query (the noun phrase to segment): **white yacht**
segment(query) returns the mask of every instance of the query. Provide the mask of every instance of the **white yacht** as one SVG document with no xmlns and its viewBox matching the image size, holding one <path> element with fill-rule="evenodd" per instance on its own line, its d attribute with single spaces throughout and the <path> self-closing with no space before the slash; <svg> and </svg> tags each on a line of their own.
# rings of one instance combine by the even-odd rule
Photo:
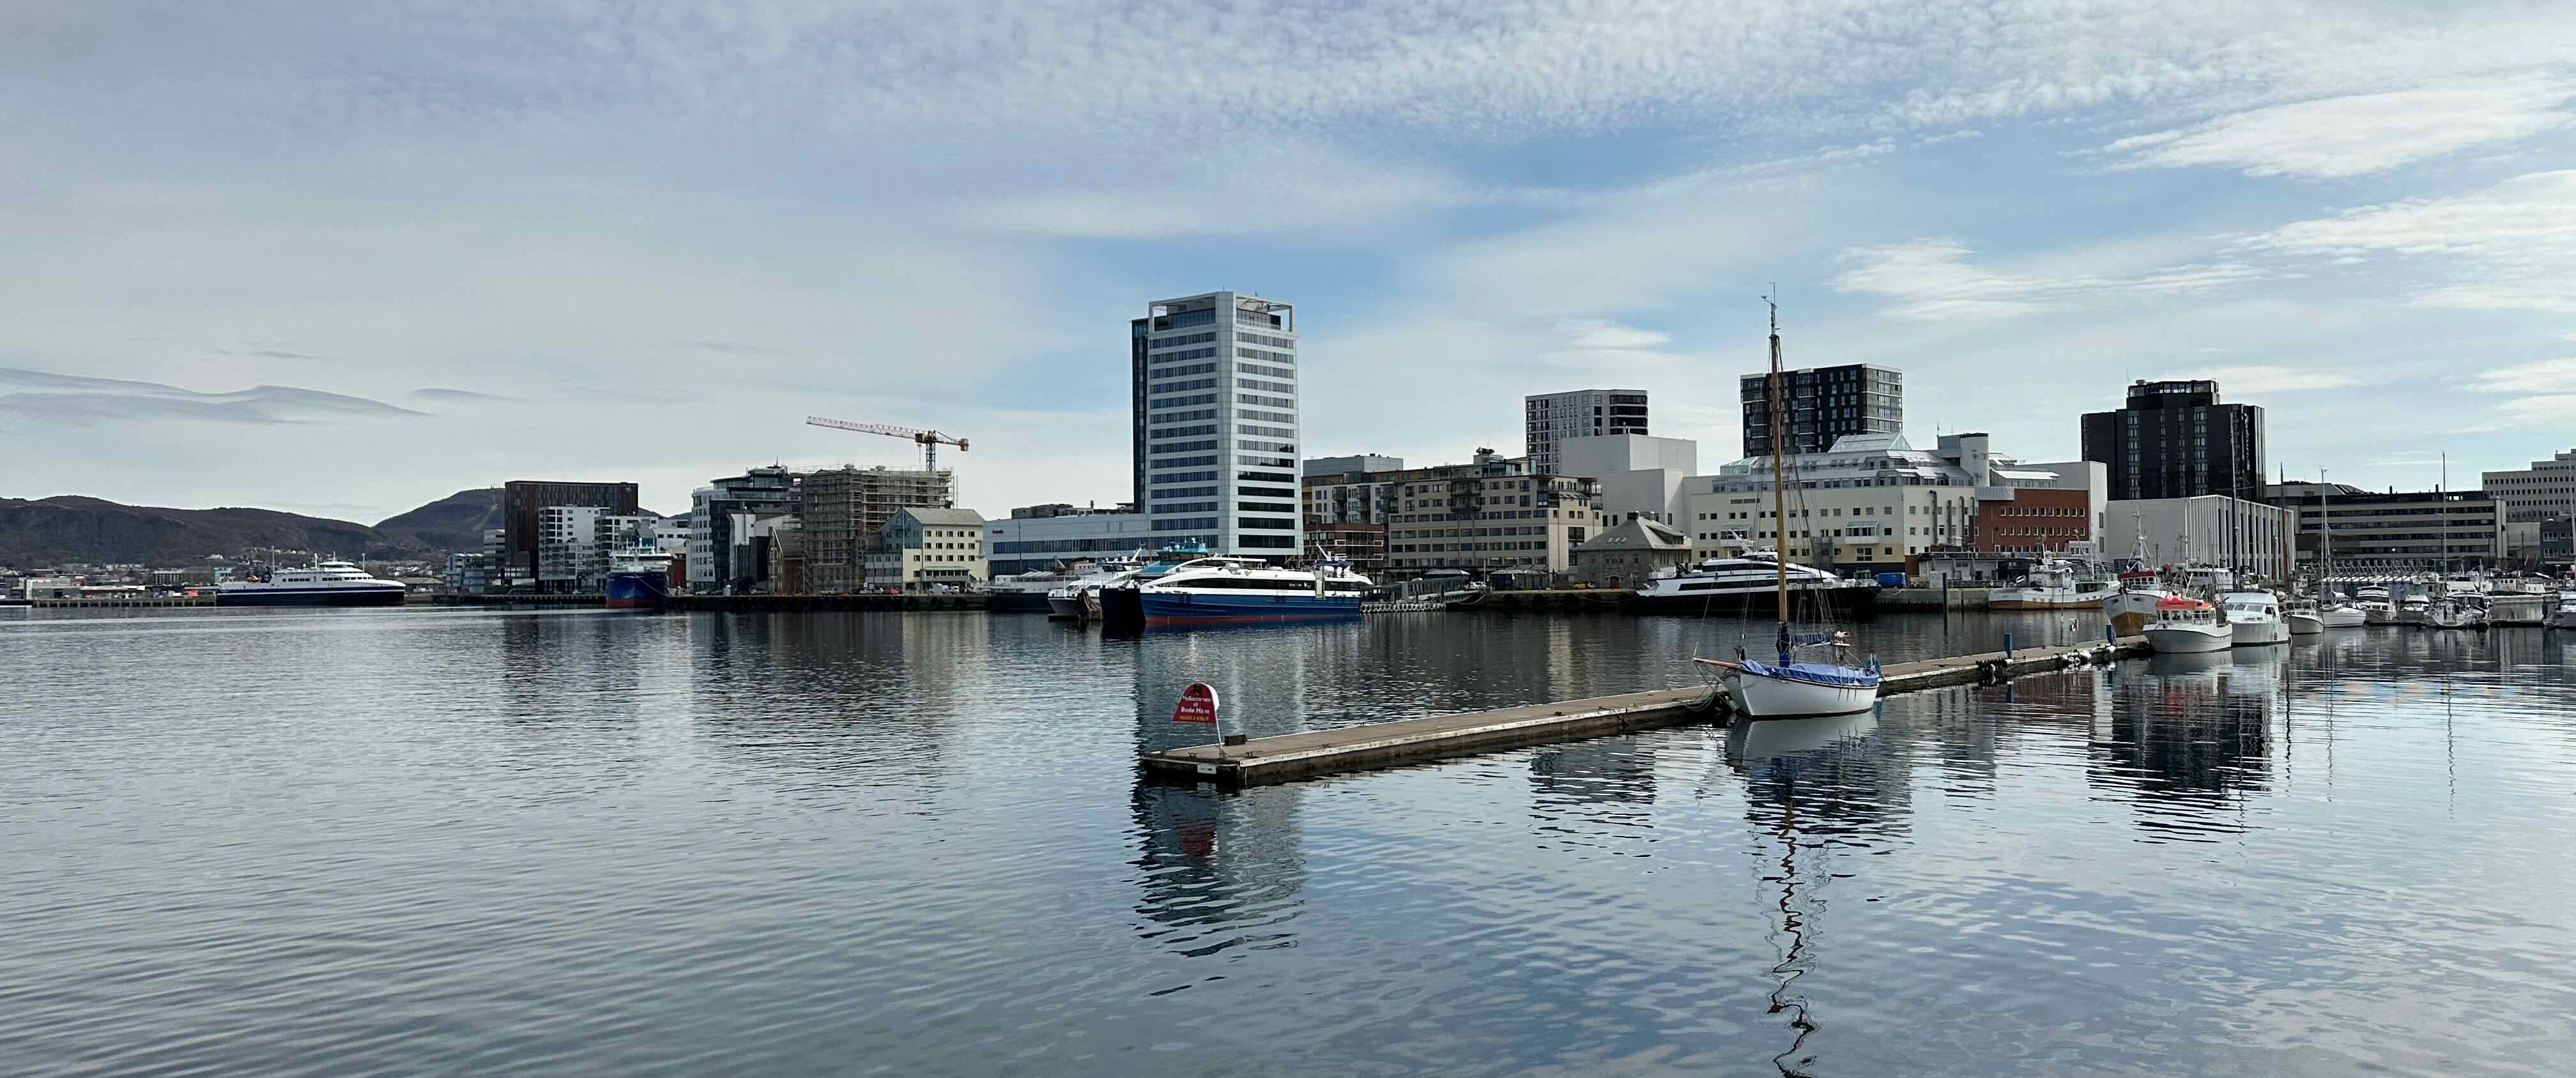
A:
<svg viewBox="0 0 2576 1078">
<path fill-rule="evenodd" d="M 1200 624 L 1321 620 L 1359 617 L 1361 596 L 1374 586 L 1371 580 L 1339 563 L 1326 563 L 1311 569 L 1281 568 L 1258 558 L 1213 556 L 1190 560 L 1150 574 L 1141 573 L 1102 587 L 1097 594 L 1104 624 L 1158 627 Z"/>
<path fill-rule="evenodd" d="M 1081 620 L 1096 618 L 1096 594 L 1101 586 L 1127 577 L 1144 565 L 1142 550 L 1130 557 L 1108 559 L 1086 566 L 1076 566 L 1074 575 L 1046 592 L 1045 598 L 1050 618 Z"/>
<path fill-rule="evenodd" d="M 2558 598 L 2558 606 L 2550 616 L 2547 627 L 2554 629 L 2567 629 L 2576 630 L 2576 591 L 2562 592 Z"/>
<path fill-rule="evenodd" d="M 1681 571 L 1659 570 L 1634 591 L 1636 608 L 1649 612 L 1739 614 L 1771 611 L 1783 568 L 1773 550 L 1753 550 L 1736 557 L 1709 558 Z M 1793 564 L 1786 565 L 1787 587 L 1793 596 L 1820 596 L 1836 614 L 1865 614 L 1875 610 L 1878 588 L 1874 582 L 1844 578 L 1828 570 Z"/>
<path fill-rule="evenodd" d="M 2212 604 L 2185 597 L 2170 597 L 2158 603 L 2154 616 L 2143 628 L 2141 633 L 2156 653 L 2191 653 L 2224 651 L 2234 645 L 2233 629 Z"/>
<path fill-rule="evenodd" d="M 2286 643 L 2291 631 L 2282 616 L 2278 598 L 2269 592 L 2251 591 L 2227 592 L 2219 600 L 2231 629 L 2233 645 L 2266 645 Z"/>
<path fill-rule="evenodd" d="M 2300 602 L 2292 605 L 2283 611 L 2282 617 L 2291 635 L 2310 635 L 2321 634 L 2326 626 L 2321 612 L 2314 603 Z"/>
<path fill-rule="evenodd" d="M 398 582 L 375 578 L 351 563 L 334 560 L 319 561 L 309 567 L 278 569 L 252 579 L 222 582 L 217 589 L 218 606 L 368 606 L 399 605 L 404 601 L 405 587 Z"/>
<path fill-rule="evenodd" d="M 2424 624 L 2428 627 L 2438 629 L 2483 629 L 2488 625 L 2485 612 L 2464 599 L 2446 598 L 2429 604 Z"/>
<path fill-rule="evenodd" d="M 2486 621 L 2491 625 L 2536 626 L 2547 624 L 2551 604 L 2548 596 L 2542 594 L 2500 590 L 2490 595 Z"/>
<path fill-rule="evenodd" d="M 2033 570 L 2025 581 L 1990 591 L 1988 607 L 1997 610 L 2102 609 L 2106 600 L 2122 592 L 2118 580 L 2083 561 L 2050 558 Z"/>
</svg>

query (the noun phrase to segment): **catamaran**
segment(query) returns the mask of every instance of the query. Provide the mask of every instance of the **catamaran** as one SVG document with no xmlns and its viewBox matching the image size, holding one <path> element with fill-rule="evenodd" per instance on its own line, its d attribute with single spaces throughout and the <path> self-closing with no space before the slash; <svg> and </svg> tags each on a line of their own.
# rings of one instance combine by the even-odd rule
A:
<svg viewBox="0 0 2576 1078">
<path fill-rule="evenodd" d="M 1858 667 L 1839 662 L 1798 662 L 1794 653 L 1801 648 L 1830 648 L 1837 659 L 1846 658 L 1850 644 L 1840 631 L 1798 632 L 1791 625 L 1789 576 L 1785 551 L 1774 562 L 1776 615 L 1775 662 L 1767 663 L 1739 655 L 1737 660 L 1695 659 L 1699 663 L 1723 669 L 1722 679 L 1739 715 L 1752 719 L 1837 715 L 1869 710 L 1876 701 L 1881 680 L 1881 667 L 1874 656 Z M 1776 303 L 1772 303 L 1769 340 L 1771 401 L 1769 419 L 1773 457 L 1774 522 L 1786 521 L 1785 490 L 1790 484 L 1786 468 L 1780 335 L 1777 326 Z"/>
</svg>

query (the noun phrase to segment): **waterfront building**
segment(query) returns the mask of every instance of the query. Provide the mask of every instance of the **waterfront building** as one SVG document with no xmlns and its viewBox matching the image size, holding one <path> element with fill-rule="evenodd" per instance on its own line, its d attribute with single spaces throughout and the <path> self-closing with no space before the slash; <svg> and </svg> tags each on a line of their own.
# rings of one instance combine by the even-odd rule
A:
<svg viewBox="0 0 2576 1078">
<path fill-rule="evenodd" d="M 1572 571 L 1577 581 L 1604 588 L 1635 587 L 1662 568 L 1679 568 L 1697 561 L 1691 540 L 1681 530 L 1663 522 L 1634 515 L 1576 546 L 1572 554 Z"/>
<path fill-rule="evenodd" d="M 605 507 L 557 505 L 538 509 L 538 556 L 537 591 L 549 593 L 575 593 L 585 591 L 605 578 L 611 513 Z"/>
<path fill-rule="evenodd" d="M 2205 495 L 2189 498 L 2112 500 L 2103 505 L 2105 555 L 2129 559 L 2142 550 L 2149 566 L 2201 565 L 2227 567 L 2273 579 L 2285 579 L 2288 566 L 2282 559 L 2285 534 L 2292 528 L 2292 511 L 2279 506 L 2220 495 Z"/>
<path fill-rule="evenodd" d="M 1901 371 L 1868 363 L 1781 371 L 1782 393 L 1786 407 L 1782 417 L 1788 455 L 1826 452 L 1845 437 L 1902 435 L 1903 427 L 1903 387 Z M 1773 452 L 1770 427 L 1771 403 L 1770 376 L 1767 372 L 1740 376 L 1739 391 L 1742 419 L 1742 452 L 1745 457 L 1767 456 Z"/>
<path fill-rule="evenodd" d="M 1716 475 L 1690 477 L 1684 482 L 1684 530 L 1702 555 L 1730 554 L 1746 546 L 1776 549 L 1795 562 L 1853 572 L 1895 571 L 1928 550 L 1976 550 L 1980 515 L 1988 502 L 2012 502 L 2021 490 L 2081 490 L 2090 470 L 2033 467 L 1992 452 L 1988 434 L 1941 435 L 1932 450 L 1917 449 L 1901 434 L 1847 435 L 1826 451 L 1789 456 L 1785 519 L 1774 519 L 1773 458 L 1755 455 L 1724 465 Z M 2089 527 L 2093 517 L 2069 518 Z"/>
<path fill-rule="evenodd" d="M 1319 524 L 1309 520 L 1304 532 L 1308 545 L 1306 556 L 1310 562 L 1339 561 L 1347 564 L 1353 571 L 1374 577 L 1383 574 L 1387 566 L 1387 547 L 1388 525 L 1381 523 L 1341 523 Z"/>
<path fill-rule="evenodd" d="M 1301 474 L 1305 476 L 1334 475 L 1354 473 L 1401 471 L 1405 466 L 1402 458 L 1376 454 L 1358 454 L 1335 457 L 1311 458 L 1304 461 Z"/>
<path fill-rule="evenodd" d="M 742 593 L 767 576 L 767 560 L 753 549 L 767 537 L 756 533 L 756 526 L 762 519 L 791 514 L 795 507 L 797 477 L 779 465 L 751 468 L 742 475 L 717 479 L 693 492 L 687 558 L 690 590 L 702 594 Z"/>
<path fill-rule="evenodd" d="M 2217 381 L 2139 381 L 2129 387 L 2125 406 L 2119 410 L 2086 414 L 2081 418 L 2082 458 L 2106 465 L 2109 500 L 2160 500 L 2216 495 L 2252 498 L 2264 491 L 2266 450 L 2263 408 L 2222 402 Z"/>
<path fill-rule="evenodd" d="M 1391 487 L 1392 509 L 1388 516 L 1387 561 L 1389 575 L 1408 578 L 1439 567 L 1470 570 L 1525 569 L 1556 575 L 1571 571 L 1573 548 L 1597 534 L 1608 524 L 1599 508 L 1600 484 L 1584 477 L 1531 473 L 1528 458 L 1503 458 L 1490 449 L 1478 449 L 1473 462 L 1368 474 Z"/>
<path fill-rule="evenodd" d="M 879 539 L 864 555 L 865 583 L 870 589 L 895 588 L 917 592 L 940 586 L 960 587 L 990 579 L 983 543 L 985 520 L 978 512 L 965 509 L 909 507 L 897 510 L 883 527 Z"/>
<path fill-rule="evenodd" d="M 448 553 L 440 582 L 446 591 L 457 594 L 482 594 L 492 590 L 493 566 L 488 556 L 479 552 L 454 552 Z"/>
<path fill-rule="evenodd" d="M 2576 515 L 2576 450 L 2557 453 L 2551 460 L 2534 461 L 2529 469 L 2483 472 L 2481 488 L 2506 506 L 2509 521 L 2539 521 L 2551 516 Z"/>
<path fill-rule="evenodd" d="M 1614 434 L 1565 439 L 1561 444 L 1558 471 L 1564 474 L 1597 480 L 1602 488 L 1600 508 L 1610 520 L 1623 520 L 1632 515 L 1667 524 L 1677 524 L 1687 513 L 1681 494 L 1685 480 L 1699 470 L 1696 441 L 1634 434 Z"/>
<path fill-rule="evenodd" d="M 2295 546 L 2304 560 L 2315 557 L 2330 523 L 2332 556 L 2338 571 L 2379 569 L 2437 571 L 2447 568 L 2502 568 L 2509 554 L 2504 506 L 2488 491 L 2371 492 L 2343 484 L 2291 483 L 2271 487 L 2274 500 L 2297 510 Z"/>
<path fill-rule="evenodd" d="M 1295 314 L 1293 304 L 1227 291 L 1153 302 L 1146 317 L 1131 320 L 1132 468 L 1137 507 L 1161 542 L 1202 542 L 1211 553 L 1287 561 L 1302 549 L 1298 484 L 1300 429 Z"/>
<path fill-rule="evenodd" d="M 801 522 L 801 548 L 806 585 L 815 593 L 834 594 L 856 591 L 863 586 L 861 557 L 897 512 L 905 508 L 952 508 L 956 494 L 953 471 L 892 470 L 881 466 L 864 469 L 846 466 L 799 475 L 795 511 Z"/>
<path fill-rule="evenodd" d="M 1567 439 L 1621 434 L 1650 435 L 1648 392 L 1635 389 L 1588 389 L 1525 396 L 1525 453 L 1533 474 L 1577 474 L 1564 467 L 1560 456 L 1562 443 Z"/>
<path fill-rule="evenodd" d="M 513 480 L 505 483 L 502 501 L 504 539 L 497 571 L 506 590 L 513 587 L 536 588 L 538 581 L 539 511 L 550 506 L 594 506 L 611 513 L 633 514 L 638 512 L 638 485 L 630 482 L 609 483 Z"/>
<path fill-rule="evenodd" d="M 983 525 L 982 546 L 990 576 L 1012 575 L 1142 552 L 1149 555 L 1169 541 L 1152 532 L 1147 516 L 1133 512 L 1090 511 L 1023 517 L 989 520 Z"/>
</svg>

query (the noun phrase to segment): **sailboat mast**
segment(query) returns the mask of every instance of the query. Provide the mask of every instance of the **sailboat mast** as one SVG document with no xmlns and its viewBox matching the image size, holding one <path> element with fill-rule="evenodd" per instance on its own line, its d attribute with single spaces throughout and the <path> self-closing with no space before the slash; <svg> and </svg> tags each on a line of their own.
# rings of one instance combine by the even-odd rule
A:
<svg viewBox="0 0 2576 1078">
<path fill-rule="evenodd" d="M 1777 571 L 1777 613 L 1780 624 L 1785 628 L 1789 621 L 1789 604 L 1786 568 L 1788 552 L 1785 510 L 1785 482 L 1781 347 L 1777 324 L 1777 302 L 1765 298 L 1770 314 L 1769 346 L 1770 428 L 1774 470 L 1775 532 L 1778 540 L 1775 544 L 1775 564 Z"/>
</svg>

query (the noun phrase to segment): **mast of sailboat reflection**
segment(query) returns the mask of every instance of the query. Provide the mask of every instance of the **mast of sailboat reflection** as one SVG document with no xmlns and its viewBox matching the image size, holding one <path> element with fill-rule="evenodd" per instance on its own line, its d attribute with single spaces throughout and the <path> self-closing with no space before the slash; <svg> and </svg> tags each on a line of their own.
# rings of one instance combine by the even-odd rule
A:
<svg viewBox="0 0 2576 1078">
<path fill-rule="evenodd" d="M 1777 301 L 1766 295 L 1765 301 L 1769 311 L 1769 425 L 1773 464 L 1775 543 L 1775 568 L 1777 576 L 1777 630 L 1776 647 L 1779 664 L 1785 668 L 1792 660 L 1786 563 L 1789 551 L 1785 513 L 1785 487 L 1783 401 L 1781 346 L 1777 323 Z"/>
</svg>

